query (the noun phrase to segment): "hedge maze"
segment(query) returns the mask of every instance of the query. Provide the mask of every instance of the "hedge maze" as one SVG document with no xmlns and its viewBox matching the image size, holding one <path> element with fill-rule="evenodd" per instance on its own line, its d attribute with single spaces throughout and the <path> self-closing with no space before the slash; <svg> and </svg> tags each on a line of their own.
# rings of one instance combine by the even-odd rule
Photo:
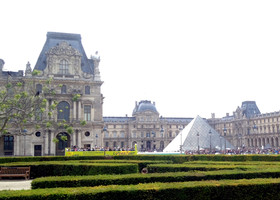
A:
<svg viewBox="0 0 280 200">
<path fill-rule="evenodd" d="M 171 156 L 152 156 L 139 155 L 135 156 L 117 156 L 108 158 L 104 157 L 42 157 L 0 158 L 0 166 L 31 166 L 32 189 L 19 191 L 0 191 L 0 199 L 101 199 L 181 199 L 240 199 L 244 200 L 249 199 L 280 199 L 280 157 L 275 155 L 252 155 L 222 156 L 205 155 L 187 156 L 183 155 Z M 147 173 L 142 173 L 144 168 Z"/>
</svg>

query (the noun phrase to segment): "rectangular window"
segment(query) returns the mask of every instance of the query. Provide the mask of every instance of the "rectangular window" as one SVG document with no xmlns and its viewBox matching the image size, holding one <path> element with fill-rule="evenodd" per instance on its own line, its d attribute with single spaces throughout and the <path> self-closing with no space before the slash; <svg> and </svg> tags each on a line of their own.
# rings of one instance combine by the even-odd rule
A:
<svg viewBox="0 0 280 200">
<path fill-rule="evenodd" d="M 14 141 L 14 137 L 12 136 L 4 136 L 4 150 L 8 150 L 12 151 L 13 149 Z"/>
<path fill-rule="evenodd" d="M 84 108 L 84 120 L 87 121 L 91 121 L 91 106 L 89 105 L 85 105 Z"/>
<path fill-rule="evenodd" d="M 113 133 L 113 137 L 116 138 L 117 136 L 117 132 L 115 130 Z"/>
<path fill-rule="evenodd" d="M 68 62 L 65 60 L 61 60 L 59 66 L 59 74 L 68 74 Z"/>
</svg>

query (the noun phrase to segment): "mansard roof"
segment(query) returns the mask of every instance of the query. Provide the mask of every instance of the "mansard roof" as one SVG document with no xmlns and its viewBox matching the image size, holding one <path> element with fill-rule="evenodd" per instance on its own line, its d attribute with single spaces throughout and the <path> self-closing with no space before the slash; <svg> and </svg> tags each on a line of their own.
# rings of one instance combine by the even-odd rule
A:
<svg viewBox="0 0 280 200">
<path fill-rule="evenodd" d="M 83 46 L 81 42 L 81 35 L 79 34 L 64 33 L 52 32 L 48 32 L 47 35 L 47 39 L 41 52 L 39 56 L 36 64 L 34 68 L 35 69 L 43 71 L 46 67 L 47 59 L 46 53 L 52 48 L 58 45 L 62 42 L 66 42 L 72 47 L 79 51 L 81 55 L 81 68 L 83 72 L 94 75 L 94 63 L 92 59 L 88 59 L 84 50 Z"/>
<path fill-rule="evenodd" d="M 133 115 L 132 113 L 133 117 L 135 114 L 141 113 L 147 111 L 151 111 L 156 113 L 159 114 L 155 106 L 155 103 L 151 103 L 151 101 L 146 100 L 140 101 L 138 105 L 136 101 L 136 105 L 133 111 Z"/>
<path fill-rule="evenodd" d="M 254 117 L 255 116 L 259 114 L 261 114 L 257 106 L 255 101 L 246 101 L 242 102 L 242 107 L 241 105 L 242 113 L 242 114 L 246 116 L 248 118 Z"/>
<path fill-rule="evenodd" d="M 18 72 L 8 71 L 2 71 L 2 76 L 8 77 L 6 76 L 17 77 L 23 77 L 23 70 L 19 70 Z"/>
<path fill-rule="evenodd" d="M 126 122 L 130 121 L 135 120 L 135 117 L 103 117 L 103 121 L 106 123 L 111 122 L 116 123 L 120 122 L 124 123 L 122 122 Z"/>
<path fill-rule="evenodd" d="M 165 121 L 167 121 L 169 123 L 189 123 L 194 119 L 192 118 L 177 118 L 165 117 L 161 117 L 160 120 Z"/>
</svg>

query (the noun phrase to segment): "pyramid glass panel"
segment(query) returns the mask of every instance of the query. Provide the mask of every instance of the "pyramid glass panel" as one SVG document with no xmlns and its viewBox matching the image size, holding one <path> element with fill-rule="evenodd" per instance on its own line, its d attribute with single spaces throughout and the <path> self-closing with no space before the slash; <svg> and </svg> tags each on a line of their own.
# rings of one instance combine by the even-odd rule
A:
<svg viewBox="0 0 280 200">
<path fill-rule="evenodd" d="M 235 147 L 229 142 L 221 135 L 216 131 L 203 119 L 199 116 L 198 116 L 190 122 L 167 146 L 163 151 L 166 152 L 180 152 L 180 148 L 182 144 L 182 151 L 193 151 L 206 149 L 210 150 L 218 149 L 216 150 L 232 149 Z"/>
</svg>

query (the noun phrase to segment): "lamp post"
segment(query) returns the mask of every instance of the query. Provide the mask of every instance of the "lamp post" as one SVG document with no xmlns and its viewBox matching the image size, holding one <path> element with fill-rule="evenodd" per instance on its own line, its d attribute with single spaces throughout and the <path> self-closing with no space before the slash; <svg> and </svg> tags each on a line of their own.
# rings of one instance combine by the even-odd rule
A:
<svg viewBox="0 0 280 200">
<path fill-rule="evenodd" d="M 156 143 L 155 139 L 155 135 L 156 135 L 154 131 L 152 131 L 153 143 L 153 150 L 157 149 L 155 147 L 155 141 Z"/>
<path fill-rule="evenodd" d="M 183 148 L 182 141 L 182 133 L 183 127 L 181 126 L 179 128 L 180 134 L 180 138 L 181 142 L 180 145 L 180 154 L 182 154 L 182 149 L 183 151 L 182 146 Z"/>
<path fill-rule="evenodd" d="M 101 148 L 103 145 L 103 141 L 105 136 L 107 132 L 107 129 L 106 124 L 103 128 L 102 132 L 104 133 L 103 138 L 101 138 Z M 105 148 L 104 147 L 104 149 L 105 149 Z"/>
<path fill-rule="evenodd" d="M 239 147 L 241 150 L 242 146 L 242 136 L 239 132 L 238 136 L 239 142 Z"/>
<path fill-rule="evenodd" d="M 199 141 L 199 132 L 197 132 L 197 146 L 198 154 L 200 154 Z"/>
<path fill-rule="evenodd" d="M 26 156 L 26 135 L 28 131 L 26 130 L 28 129 L 24 129 L 23 131 L 24 139 L 24 156 Z"/>
<path fill-rule="evenodd" d="M 211 138 L 212 132 L 210 128 L 209 132 L 210 140 L 210 155 L 212 151 L 211 141 Z"/>
<path fill-rule="evenodd" d="M 223 130 L 224 134 L 224 138 L 225 148 L 225 154 L 226 152 L 226 136 L 227 130 L 225 126 Z"/>
<path fill-rule="evenodd" d="M 220 151 L 222 151 L 222 136 L 220 134 L 219 139 L 220 137 Z"/>
<path fill-rule="evenodd" d="M 96 134 L 96 148 L 97 146 L 98 134 Z"/>
<path fill-rule="evenodd" d="M 164 130 L 162 126 L 160 131 L 161 135 L 161 139 L 162 138 L 164 137 L 163 133 L 164 135 Z M 162 152 L 164 148 L 164 143 L 163 141 L 163 147 L 162 144 L 160 148 Z"/>
</svg>

